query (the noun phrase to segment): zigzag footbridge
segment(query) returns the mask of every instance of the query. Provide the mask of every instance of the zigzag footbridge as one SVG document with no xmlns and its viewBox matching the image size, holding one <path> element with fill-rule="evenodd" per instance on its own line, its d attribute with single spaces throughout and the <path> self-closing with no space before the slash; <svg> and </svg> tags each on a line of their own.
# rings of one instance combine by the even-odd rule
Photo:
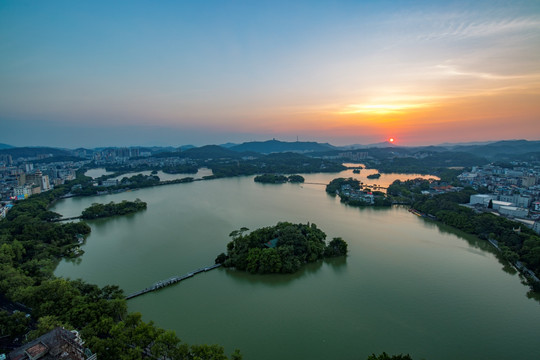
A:
<svg viewBox="0 0 540 360">
<path fill-rule="evenodd" d="M 176 277 L 176 276 L 165 280 L 159 281 L 155 283 L 149 287 L 137 292 L 135 292 L 127 296 L 126 295 L 126 300 L 154 291 L 158 290 L 160 289 L 174 284 L 192 277 L 200 273 L 209 271 L 217 268 L 221 266 L 221 264 L 216 264 L 211 266 L 200 268 L 194 271 L 188 273 L 184 275 Z"/>
</svg>

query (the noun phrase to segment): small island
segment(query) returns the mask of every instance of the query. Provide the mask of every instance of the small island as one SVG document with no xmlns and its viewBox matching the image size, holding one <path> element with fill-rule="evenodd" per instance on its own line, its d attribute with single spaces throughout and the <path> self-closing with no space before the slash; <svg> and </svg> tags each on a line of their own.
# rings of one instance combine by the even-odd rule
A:
<svg viewBox="0 0 540 360">
<path fill-rule="evenodd" d="M 103 204 L 95 203 L 93 204 L 82 212 L 81 218 L 86 220 L 93 219 L 108 217 L 119 215 L 124 215 L 137 212 L 143 210 L 147 208 L 147 203 L 140 200 L 139 198 L 134 201 L 127 201 L 125 200 L 119 203 L 111 202 L 107 204 Z"/>
<path fill-rule="evenodd" d="M 347 252 L 347 243 L 341 238 L 335 238 L 326 244 L 326 234 L 314 224 L 295 224 L 287 222 L 281 222 L 274 226 L 261 228 L 246 235 L 243 234 L 250 229 L 244 228 L 234 231 L 230 235 L 233 239 L 227 246 L 227 254 L 223 253 L 216 258 L 216 263 L 221 264 L 225 267 L 233 267 L 238 270 L 261 274 L 276 273 L 295 273 L 303 264 L 313 262 L 328 257 L 346 256 Z"/>
<path fill-rule="evenodd" d="M 335 178 L 326 187 L 326 192 L 332 195 L 339 195 L 341 202 L 354 206 L 388 206 L 392 205 L 392 201 L 383 192 L 377 191 L 373 191 L 358 180 L 353 178 Z"/>
<path fill-rule="evenodd" d="M 255 183 L 256 182 L 264 183 L 279 184 L 288 182 L 295 183 L 303 183 L 305 179 L 300 175 L 294 175 L 286 176 L 278 174 L 262 174 L 264 175 L 259 175 L 254 178 Z"/>
<path fill-rule="evenodd" d="M 379 173 L 375 173 L 377 174 L 373 174 L 367 175 L 368 180 L 369 179 L 377 179 L 381 177 L 381 174 Z"/>
</svg>

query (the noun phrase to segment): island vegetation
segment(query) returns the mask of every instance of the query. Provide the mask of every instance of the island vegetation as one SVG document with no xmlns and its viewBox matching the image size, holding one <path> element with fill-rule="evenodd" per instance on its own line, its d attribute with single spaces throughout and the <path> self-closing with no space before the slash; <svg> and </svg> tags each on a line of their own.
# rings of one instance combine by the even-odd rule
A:
<svg viewBox="0 0 540 360">
<path fill-rule="evenodd" d="M 335 178 L 326 187 L 326 192 L 334 196 L 339 196 L 341 202 L 345 203 L 352 206 L 388 206 L 392 205 L 392 199 L 382 192 L 372 190 L 358 180 L 353 178 Z"/>
<path fill-rule="evenodd" d="M 129 201 L 125 200 L 119 203 L 109 202 L 111 203 L 105 204 L 93 203 L 90 207 L 86 208 L 82 213 L 81 218 L 86 220 L 100 218 L 109 217 L 119 215 L 124 215 L 137 212 L 143 210 L 147 209 L 147 203 L 142 201 L 138 198 L 134 201 Z"/>
<path fill-rule="evenodd" d="M 377 179 L 381 177 L 381 174 L 380 173 L 377 173 L 373 174 L 367 175 L 367 178 L 370 179 Z"/>
<path fill-rule="evenodd" d="M 347 243 L 339 237 L 333 239 L 326 245 L 326 234 L 314 224 L 295 224 L 287 222 L 281 222 L 276 225 L 258 229 L 248 234 L 243 234 L 250 229 L 244 228 L 231 232 L 232 241 L 227 244 L 227 253 L 220 254 L 216 259 L 216 263 L 221 263 L 226 267 L 257 274 L 280 273 L 294 273 L 304 264 L 312 262 L 328 257 L 346 256 L 347 252 Z"/>
<path fill-rule="evenodd" d="M 306 180 L 300 175 L 291 175 L 287 177 L 287 176 L 279 174 L 262 174 L 264 175 L 259 175 L 254 178 L 255 183 L 256 182 L 264 183 L 279 184 L 288 182 L 295 183 L 302 183 Z"/>
</svg>

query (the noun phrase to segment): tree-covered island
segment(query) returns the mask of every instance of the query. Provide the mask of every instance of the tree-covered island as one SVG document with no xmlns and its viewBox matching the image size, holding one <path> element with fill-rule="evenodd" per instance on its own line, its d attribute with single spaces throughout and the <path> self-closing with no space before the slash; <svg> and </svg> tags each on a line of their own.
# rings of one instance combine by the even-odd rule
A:
<svg viewBox="0 0 540 360">
<path fill-rule="evenodd" d="M 226 267 L 233 267 L 239 270 L 262 274 L 271 273 L 295 273 L 303 264 L 313 262 L 326 257 L 332 257 L 343 256 L 347 254 L 347 243 L 341 238 L 335 238 L 326 244 L 326 234 L 314 224 L 294 224 L 287 222 L 281 222 L 276 225 L 258 229 L 244 236 L 244 233 L 250 229 L 244 228 L 234 231 L 230 235 L 233 239 L 227 246 L 227 254 L 223 253 L 216 258 L 216 263 L 221 263 Z"/>
<path fill-rule="evenodd" d="M 326 192 L 332 195 L 337 195 L 340 197 L 340 201 L 347 204 L 355 206 L 388 206 L 392 205 L 392 201 L 383 192 L 377 191 L 373 191 L 364 185 L 359 180 L 352 178 L 335 178 L 326 187 Z"/>
<path fill-rule="evenodd" d="M 86 220 L 91 219 L 101 218 L 114 216 L 119 215 L 124 215 L 137 212 L 143 210 L 147 208 L 147 203 L 140 200 L 139 198 L 134 201 L 129 201 L 125 200 L 119 203 L 111 202 L 107 204 L 103 204 L 95 203 L 93 204 L 82 212 L 81 218 Z"/>
<path fill-rule="evenodd" d="M 300 175 L 291 175 L 287 177 L 288 176 L 277 174 L 265 174 L 261 175 L 255 176 L 254 181 L 257 182 L 264 183 L 279 184 L 288 182 L 295 183 L 303 183 L 305 179 Z"/>
</svg>

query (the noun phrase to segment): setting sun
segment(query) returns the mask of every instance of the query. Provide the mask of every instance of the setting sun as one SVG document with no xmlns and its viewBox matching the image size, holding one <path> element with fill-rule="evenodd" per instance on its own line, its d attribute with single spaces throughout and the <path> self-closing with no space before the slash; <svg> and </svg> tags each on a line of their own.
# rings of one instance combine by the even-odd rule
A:
<svg viewBox="0 0 540 360">
<path fill-rule="evenodd" d="M 394 142 L 394 138 L 390 138 L 389 141 L 389 142 L 393 143 Z"/>
</svg>

